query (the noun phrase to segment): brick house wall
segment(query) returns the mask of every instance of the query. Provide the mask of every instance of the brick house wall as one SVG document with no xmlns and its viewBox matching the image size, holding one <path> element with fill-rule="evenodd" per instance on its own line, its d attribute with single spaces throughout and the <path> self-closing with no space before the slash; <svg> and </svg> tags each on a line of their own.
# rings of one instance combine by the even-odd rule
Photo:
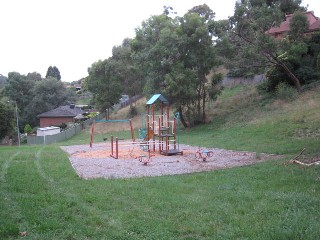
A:
<svg viewBox="0 0 320 240">
<path fill-rule="evenodd" d="M 69 122 L 73 122 L 73 117 L 50 117 L 52 118 L 46 117 L 42 117 L 44 118 L 40 118 L 40 127 L 57 126 L 61 125 L 61 124 Z"/>
</svg>

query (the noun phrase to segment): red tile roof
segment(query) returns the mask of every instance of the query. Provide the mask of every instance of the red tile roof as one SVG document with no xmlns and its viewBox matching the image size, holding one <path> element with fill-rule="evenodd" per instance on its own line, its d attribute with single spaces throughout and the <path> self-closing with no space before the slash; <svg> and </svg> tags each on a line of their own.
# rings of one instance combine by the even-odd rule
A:
<svg viewBox="0 0 320 240">
<path fill-rule="evenodd" d="M 293 14 L 290 14 L 286 15 L 286 20 L 282 22 L 281 23 L 279 27 L 274 27 L 270 28 L 267 33 L 271 34 L 272 35 L 280 34 L 286 32 L 288 32 L 290 29 L 290 22 L 292 18 Z M 306 15 L 309 22 L 309 27 L 308 32 L 318 30 L 320 30 L 320 19 L 314 15 L 313 11 L 303 13 Z"/>
</svg>

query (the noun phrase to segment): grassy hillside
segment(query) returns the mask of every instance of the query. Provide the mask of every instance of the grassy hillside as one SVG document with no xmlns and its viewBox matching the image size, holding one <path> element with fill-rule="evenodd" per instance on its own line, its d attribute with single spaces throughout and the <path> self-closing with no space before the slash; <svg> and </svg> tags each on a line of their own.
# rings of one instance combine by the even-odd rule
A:
<svg viewBox="0 0 320 240">
<path fill-rule="evenodd" d="M 254 86 L 238 86 L 233 88 L 225 90 L 216 102 L 212 103 L 208 110 L 208 116 L 211 122 L 209 124 L 196 127 L 192 129 L 183 131 L 181 138 L 183 142 L 195 145 L 203 145 L 209 147 L 214 147 L 230 149 L 281 154 L 294 154 L 306 147 L 308 154 L 320 154 L 320 110 L 319 112 L 320 100 L 319 87 L 289 99 L 274 98 L 259 95 Z"/>
<path fill-rule="evenodd" d="M 217 101 L 208 103 L 207 113 L 208 123 L 191 129 L 181 129 L 181 142 L 193 145 L 259 152 L 279 154 L 287 154 L 291 155 L 296 154 L 306 147 L 306 154 L 316 155 L 320 153 L 320 113 L 319 109 L 320 103 L 320 85 L 299 95 L 288 96 L 284 99 L 280 96 L 276 97 L 272 96 L 263 96 L 258 93 L 255 86 L 249 85 L 240 85 L 232 88 L 226 88 L 218 98 Z M 121 137 L 130 137 L 128 124 L 106 123 L 99 123 L 96 128 L 96 136 L 95 141 L 102 141 L 103 138 L 112 135 L 118 135 Z M 128 106 L 110 116 L 114 119 L 124 119 L 128 118 Z M 146 99 L 142 99 L 138 101 L 136 106 L 140 114 L 145 113 L 145 105 Z M 140 128 L 144 119 L 140 115 L 133 118 L 133 125 L 136 129 Z M 89 129 L 84 138 L 88 139 Z M 117 129 L 122 131 L 116 134 Z"/>
</svg>

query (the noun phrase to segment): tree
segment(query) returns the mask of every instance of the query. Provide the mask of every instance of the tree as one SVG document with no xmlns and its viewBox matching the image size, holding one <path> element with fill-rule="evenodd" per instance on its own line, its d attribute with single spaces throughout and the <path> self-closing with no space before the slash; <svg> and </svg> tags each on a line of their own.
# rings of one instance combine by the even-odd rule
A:
<svg viewBox="0 0 320 240">
<path fill-rule="evenodd" d="M 144 83 L 143 83 L 139 66 L 135 64 L 132 57 L 131 40 L 129 39 L 124 39 L 122 45 L 113 47 L 112 53 L 112 57 L 105 60 L 94 63 L 88 71 L 89 75 L 86 80 L 86 85 L 91 92 L 93 93 L 95 102 L 99 108 L 103 111 L 109 108 L 113 107 L 113 105 L 119 102 L 121 94 L 126 94 L 131 97 L 142 93 Z"/>
<path fill-rule="evenodd" d="M 0 103 L 0 123 L 1 121 L 0 128 L 0 139 L 2 139 L 3 138 L 13 130 L 13 113 L 7 105 L 1 102 Z"/>
<path fill-rule="evenodd" d="M 5 85 L 7 81 L 7 77 L 6 77 L 1 74 L 0 75 L 0 89 Z"/>
<path fill-rule="evenodd" d="M 293 14 L 289 27 L 290 25 L 289 37 L 291 41 L 304 41 L 305 37 L 304 33 L 308 30 L 309 25 L 308 20 L 306 15 L 299 11 L 298 11 Z"/>
<path fill-rule="evenodd" d="M 235 66 L 234 70 L 242 69 L 241 73 L 249 71 L 254 74 L 263 72 L 272 66 L 275 66 L 281 69 L 287 75 L 291 82 L 300 93 L 301 89 L 301 83 L 296 74 L 285 59 L 282 57 L 286 52 L 284 41 L 276 39 L 265 33 L 275 24 L 279 24 L 283 19 L 283 11 L 300 9 L 299 4 L 301 1 L 290 0 L 282 1 L 257 0 L 253 1 L 244 0 L 236 3 L 234 16 L 230 18 L 228 29 L 225 31 L 228 40 L 232 45 L 233 54 L 232 54 L 234 66 Z M 224 35 L 221 39 L 226 39 Z"/>
<path fill-rule="evenodd" d="M 28 134 L 32 132 L 32 126 L 31 128 L 30 124 L 26 124 L 24 128 L 24 133 Z"/>
<path fill-rule="evenodd" d="M 42 78 L 41 74 L 40 74 L 36 72 L 31 72 L 33 73 L 28 73 L 26 77 L 27 79 L 34 82 L 41 81 L 42 79 Z"/>
<path fill-rule="evenodd" d="M 182 17 L 171 18 L 165 14 L 157 16 L 153 16 L 146 21 L 142 23 L 142 27 L 136 30 L 136 37 L 132 43 L 132 47 L 134 51 L 134 57 L 139 66 L 142 66 L 144 79 L 146 83 L 145 90 L 146 96 L 159 92 L 164 93 L 171 103 L 175 105 L 180 114 L 181 120 L 184 126 L 192 126 L 197 123 L 205 122 L 205 105 L 208 98 L 208 90 L 209 84 L 206 76 L 215 64 L 215 53 L 212 40 L 212 36 L 209 27 L 213 20 L 214 14 L 210 8 L 206 5 L 201 5 L 195 7 Z"/>
<path fill-rule="evenodd" d="M 19 121 L 20 129 L 28 123 L 33 126 L 38 125 L 38 120 L 36 116 L 40 113 L 47 111 L 66 103 L 75 100 L 75 94 L 72 95 L 63 85 L 63 83 L 55 78 L 42 79 L 40 74 L 34 72 L 32 73 L 28 73 L 27 76 L 21 74 L 16 72 L 9 72 L 7 82 L 3 92 L 4 95 L 8 97 L 8 99 L 16 102 L 18 107 Z"/>
<path fill-rule="evenodd" d="M 93 99 L 95 103 L 101 111 L 105 111 L 106 109 L 110 108 L 119 101 L 122 91 L 121 82 L 117 81 L 115 63 L 111 57 L 109 59 L 102 61 L 101 60 L 92 64 L 92 65 L 88 70 L 89 74 L 87 78 L 87 82 L 88 90 L 93 93 Z"/>
<path fill-rule="evenodd" d="M 132 57 L 131 40 L 129 39 L 124 39 L 121 46 L 115 46 L 112 51 L 112 60 L 114 63 L 114 70 L 116 74 L 114 77 L 116 77 L 117 81 L 121 82 L 123 88 L 122 92 L 130 97 L 136 95 L 141 94 L 143 89 L 144 83 L 142 79 L 141 72 L 138 65 L 135 64 Z"/>
<path fill-rule="evenodd" d="M 40 81 L 36 82 L 32 91 L 32 95 L 34 96 L 27 106 L 24 108 L 23 112 L 27 122 L 32 126 L 38 125 L 38 119 L 35 117 L 39 114 L 53 109 L 59 106 L 67 104 L 75 100 L 75 96 L 70 96 L 68 91 L 63 85 L 63 83 L 55 78 L 47 78 Z"/>
<path fill-rule="evenodd" d="M 159 15 L 150 17 L 147 21 L 142 22 L 142 27 L 136 29 L 136 35 L 131 44 L 133 52 L 133 58 L 136 63 L 140 68 L 142 75 L 143 80 L 146 84 L 144 88 L 144 93 L 148 96 L 152 95 L 156 92 L 162 92 L 163 82 L 165 75 L 169 70 L 166 63 L 169 58 L 169 53 L 172 57 L 175 54 L 168 52 L 171 50 L 163 48 L 159 42 L 162 32 L 166 29 L 167 32 L 170 31 L 174 34 L 175 30 L 175 24 L 173 23 L 171 18 L 164 14 Z"/>
<path fill-rule="evenodd" d="M 46 74 L 46 78 L 53 77 L 51 78 L 56 78 L 57 80 L 61 80 L 61 77 L 59 69 L 55 66 L 49 66 L 49 67 Z"/>
<path fill-rule="evenodd" d="M 6 96 L 11 100 L 17 103 L 18 108 L 19 120 L 19 124 L 20 126 L 24 126 L 27 122 L 24 114 L 20 115 L 26 107 L 33 98 L 32 90 L 34 86 L 35 82 L 32 80 L 28 79 L 25 75 L 21 75 L 20 73 L 16 72 L 10 72 L 8 75 L 7 83 L 5 87 L 3 92 L 5 96 Z"/>
<path fill-rule="evenodd" d="M 204 4 L 204 5 L 197 6 L 190 10 L 180 21 L 180 26 L 181 36 L 184 40 L 185 48 L 184 46 L 185 51 L 181 56 L 186 68 L 195 71 L 196 77 L 195 81 L 196 85 L 195 90 L 197 94 L 194 105 L 196 112 L 195 116 L 200 116 L 194 120 L 204 123 L 206 119 L 205 110 L 205 105 L 208 98 L 208 88 L 209 86 L 207 76 L 212 68 L 216 65 L 215 50 L 213 46 L 212 37 L 209 26 L 213 20 L 214 14 L 208 6 Z"/>
</svg>

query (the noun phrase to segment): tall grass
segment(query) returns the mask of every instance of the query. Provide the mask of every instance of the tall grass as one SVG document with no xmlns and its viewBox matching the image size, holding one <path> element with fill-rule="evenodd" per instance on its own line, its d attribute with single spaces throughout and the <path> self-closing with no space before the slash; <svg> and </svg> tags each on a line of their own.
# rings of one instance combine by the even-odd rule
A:
<svg viewBox="0 0 320 240">
<path fill-rule="evenodd" d="M 318 107 L 320 103 L 320 96 L 317 89 L 303 94 L 296 99 L 289 102 L 260 96 L 253 87 L 249 87 L 242 86 L 226 90 L 208 113 L 212 123 L 206 125 L 202 125 L 192 129 L 186 129 L 182 131 L 181 138 L 182 142 L 194 145 L 202 145 L 208 147 L 216 147 L 229 149 L 281 154 L 294 154 L 306 147 L 309 154 L 320 154 L 320 112 Z"/>
</svg>

